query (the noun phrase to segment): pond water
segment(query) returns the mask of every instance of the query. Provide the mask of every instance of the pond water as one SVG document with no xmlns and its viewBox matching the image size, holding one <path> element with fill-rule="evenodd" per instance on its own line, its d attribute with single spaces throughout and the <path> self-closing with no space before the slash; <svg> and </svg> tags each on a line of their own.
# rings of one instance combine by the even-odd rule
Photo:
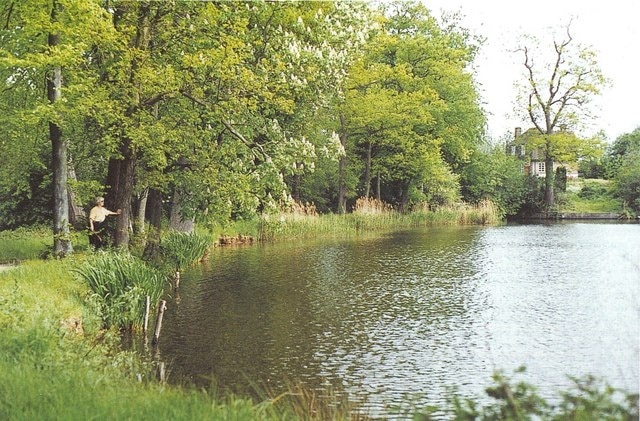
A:
<svg viewBox="0 0 640 421">
<path fill-rule="evenodd" d="M 466 396 L 482 396 L 497 368 L 509 374 L 522 364 L 528 368 L 522 379 L 536 386 L 543 397 L 551 400 L 572 385 L 567 376 L 596 375 L 616 387 L 637 392 L 639 381 L 640 295 L 640 224 L 565 223 L 476 227 L 439 227 L 397 232 L 378 237 L 327 241 L 299 241 L 215 250 L 208 264 L 184 275 L 178 296 L 169 302 L 159 346 L 162 358 L 169 362 L 172 380 L 206 387 L 212 384 L 241 393 L 257 389 L 281 391 L 284 383 L 299 382 L 322 393 L 325 389 L 340 390 L 373 415 L 385 416 L 396 405 L 442 405 L 452 385 Z"/>
</svg>

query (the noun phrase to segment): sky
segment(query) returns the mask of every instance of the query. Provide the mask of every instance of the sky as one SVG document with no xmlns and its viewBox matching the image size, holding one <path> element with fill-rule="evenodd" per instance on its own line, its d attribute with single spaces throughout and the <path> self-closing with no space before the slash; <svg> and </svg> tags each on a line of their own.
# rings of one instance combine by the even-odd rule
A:
<svg viewBox="0 0 640 421">
<path fill-rule="evenodd" d="M 598 118 L 592 121 L 588 130 L 583 134 L 593 134 L 600 130 L 604 131 L 610 142 L 640 126 L 640 115 L 638 103 L 640 99 L 640 54 L 638 48 L 640 37 L 640 0 L 635 0 L 469 0 L 421 0 L 437 18 L 444 12 L 460 12 L 463 26 L 486 38 L 475 64 L 483 105 L 488 114 L 488 134 L 496 140 L 520 125 L 525 129 L 531 125 L 513 117 L 515 96 L 514 83 L 522 80 L 523 67 L 521 56 L 514 52 L 517 37 L 523 34 L 543 36 L 553 29 L 563 28 L 571 20 L 571 34 L 576 42 L 592 47 L 596 51 L 601 70 L 612 84 L 593 100 Z"/>
</svg>

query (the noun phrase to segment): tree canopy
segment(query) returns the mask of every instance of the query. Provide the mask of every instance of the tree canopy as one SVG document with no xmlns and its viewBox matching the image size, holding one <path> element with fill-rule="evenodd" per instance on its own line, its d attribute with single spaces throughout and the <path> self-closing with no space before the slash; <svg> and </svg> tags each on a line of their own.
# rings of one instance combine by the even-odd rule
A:
<svg viewBox="0 0 640 421">
<path fill-rule="evenodd" d="M 482 42 L 454 21 L 437 21 L 421 2 L 395 2 L 376 7 L 361 2 L 226 2 L 98 0 L 0 0 L 0 157 L 0 229 L 54 220 L 56 238 L 62 238 L 79 205 L 85 213 L 94 196 L 104 195 L 109 209 L 123 209 L 114 229 L 115 245 L 127 246 L 131 232 L 146 220 L 159 230 L 163 219 L 176 228 L 191 230 L 194 223 L 212 223 L 258 216 L 293 200 L 313 202 L 325 212 L 345 212 L 358 196 L 377 197 L 404 211 L 418 203 L 436 206 L 461 200 L 501 199 L 505 213 L 517 207 L 518 197 L 490 192 L 509 176 L 512 164 L 494 151 L 486 155 L 485 120 L 471 67 Z M 570 152 L 564 139 L 582 107 L 603 81 L 591 54 L 581 49 L 575 60 L 567 55 L 573 45 L 569 40 L 554 44 L 558 58 L 549 98 L 545 97 L 531 61 L 532 49 L 523 49 L 532 90 L 526 110 L 548 146 L 549 157 Z M 513 179 L 513 192 L 522 186 Z"/>
</svg>

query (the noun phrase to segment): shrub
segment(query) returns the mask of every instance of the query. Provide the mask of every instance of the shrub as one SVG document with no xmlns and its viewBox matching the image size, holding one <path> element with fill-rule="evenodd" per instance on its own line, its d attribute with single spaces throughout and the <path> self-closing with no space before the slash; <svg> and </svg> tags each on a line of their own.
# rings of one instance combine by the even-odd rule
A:
<svg viewBox="0 0 640 421">
<path fill-rule="evenodd" d="M 551 404 L 537 394 L 536 388 L 532 385 L 522 381 L 515 382 L 499 370 L 492 376 L 494 384 L 486 389 L 487 395 L 492 398 L 492 402 L 483 406 L 479 405 L 476 400 L 469 398 L 461 398 L 454 393 L 449 398 L 449 409 L 453 414 L 453 419 L 460 420 L 526 420 L 537 419 L 562 420 L 638 420 L 638 395 L 627 393 L 621 390 L 613 388 L 592 376 L 587 376 L 581 379 L 571 378 L 574 384 L 573 389 L 560 393 L 559 404 Z M 523 373 L 526 368 L 520 367 L 515 373 Z M 434 410 L 422 414 L 428 418 Z"/>
</svg>

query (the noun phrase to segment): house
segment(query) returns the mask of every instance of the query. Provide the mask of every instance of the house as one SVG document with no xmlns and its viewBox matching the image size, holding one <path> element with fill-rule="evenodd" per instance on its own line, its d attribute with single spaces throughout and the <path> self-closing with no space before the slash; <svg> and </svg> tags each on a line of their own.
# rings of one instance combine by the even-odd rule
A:
<svg viewBox="0 0 640 421">
<path fill-rule="evenodd" d="M 527 143 L 532 136 L 539 135 L 535 129 L 531 128 L 523 133 L 521 127 L 515 127 L 514 136 L 512 140 L 507 142 L 506 147 L 506 154 L 518 157 L 523 163 L 523 171 L 527 174 L 534 175 L 541 178 L 545 178 L 547 170 L 543 152 L 538 149 L 528 150 Z M 565 163 L 557 162 L 553 161 L 553 171 L 555 172 L 558 168 L 563 167 L 566 169 L 568 179 L 578 178 L 578 172 L 576 168 Z"/>
</svg>

